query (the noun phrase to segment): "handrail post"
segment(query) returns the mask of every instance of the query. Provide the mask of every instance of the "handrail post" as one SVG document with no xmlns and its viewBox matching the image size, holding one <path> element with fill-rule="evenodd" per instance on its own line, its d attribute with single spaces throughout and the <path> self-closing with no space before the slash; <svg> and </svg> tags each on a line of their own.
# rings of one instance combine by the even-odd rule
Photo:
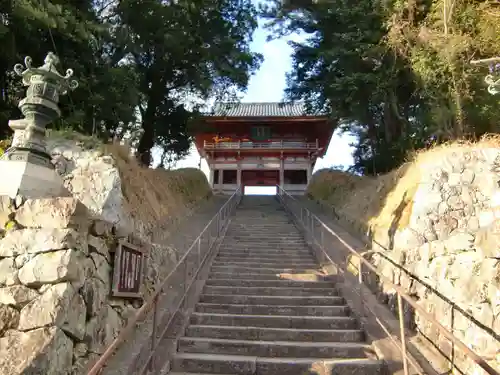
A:
<svg viewBox="0 0 500 375">
<path fill-rule="evenodd" d="M 359 291 L 360 302 L 361 316 L 364 317 L 365 315 L 365 306 L 363 292 L 363 265 L 361 259 L 359 259 L 358 273 Z"/>
<path fill-rule="evenodd" d="M 185 258 L 184 275 L 184 292 L 186 292 L 188 287 L 188 283 L 187 282 L 189 273 L 188 266 L 188 258 Z"/>
<path fill-rule="evenodd" d="M 198 260 L 198 265 L 202 264 L 201 263 L 201 237 L 199 237 L 198 240 L 197 248 Z"/>
<path fill-rule="evenodd" d="M 399 316 L 399 320 L 401 339 L 401 348 L 403 360 L 403 363 L 404 375 L 408 375 L 408 365 L 406 345 L 406 337 L 404 317 L 402 298 L 400 293 L 397 293 L 397 299 Z"/>
<path fill-rule="evenodd" d="M 152 324 L 151 346 L 150 348 L 151 356 L 149 363 L 149 371 L 154 372 L 155 372 L 155 353 L 156 339 L 157 331 L 158 299 L 158 295 L 156 295 L 154 301 L 154 306 Z"/>
<path fill-rule="evenodd" d="M 317 243 L 316 242 L 314 227 L 314 218 L 311 214 L 310 216 L 311 231 L 312 241 L 313 239 L 313 244 Z"/>
</svg>

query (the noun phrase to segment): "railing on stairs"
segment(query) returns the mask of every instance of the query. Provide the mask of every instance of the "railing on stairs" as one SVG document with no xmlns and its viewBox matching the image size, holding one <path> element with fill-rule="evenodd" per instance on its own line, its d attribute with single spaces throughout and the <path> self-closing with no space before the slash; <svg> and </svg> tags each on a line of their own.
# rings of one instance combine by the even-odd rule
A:
<svg viewBox="0 0 500 375">
<path fill-rule="evenodd" d="M 137 359 L 134 359 L 134 369 L 128 369 L 127 374 L 142 375 L 151 372 L 156 375 L 160 369 L 157 362 L 157 352 L 167 331 L 171 325 L 177 312 L 183 308 L 189 293 L 202 267 L 211 254 L 215 244 L 228 224 L 228 220 L 241 199 L 241 189 L 237 189 L 205 227 L 176 265 L 145 303 L 139 309 L 134 317 L 130 319 L 120 333 L 88 371 L 87 375 L 105 375 L 105 368 L 115 353 L 126 340 L 130 339 L 139 324 L 151 324 L 147 331 L 150 332 L 148 345 L 141 349 Z M 169 306 L 163 306 L 167 303 L 163 298 L 168 292 L 169 287 L 175 283 L 175 287 L 183 286 L 183 294 L 173 308 Z M 166 310 L 162 316 L 162 309 Z"/>
<path fill-rule="evenodd" d="M 315 248 L 319 250 L 322 262 L 329 263 L 343 280 L 350 271 L 346 269 L 339 269 L 342 265 L 341 258 L 333 260 L 330 254 L 336 253 L 328 251 L 328 246 L 335 242 L 339 243 L 347 250 L 347 254 L 356 257 L 359 262 L 357 273 L 358 290 L 353 290 L 359 298 L 360 305 L 374 315 L 378 315 L 364 302 L 363 287 L 366 287 L 363 269 L 369 270 L 378 276 L 386 285 L 394 290 L 397 294 L 398 316 L 400 333 L 399 342 L 379 318 L 375 320 L 402 354 L 404 375 L 409 375 L 409 364 L 418 374 L 423 375 L 418 364 L 407 349 L 407 334 L 405 326 L 403 302 L 415 309 L 421 317 L 431 324 L 445 337 L 486 372 L 490 375 L 500 375 L 497 371 L 482 358 L 431 316 L 418 304 L 416 300 L 408 295 L 403 288 L 395 284 L 381 273 L 357 251 L 353 248 L 340 236 L 319 218 L 278 185 L 278 197 L 285 208 L 302 228 L 307 238 Z M 343 260 L 347 259 L 344 253 Z"/>
</svg>

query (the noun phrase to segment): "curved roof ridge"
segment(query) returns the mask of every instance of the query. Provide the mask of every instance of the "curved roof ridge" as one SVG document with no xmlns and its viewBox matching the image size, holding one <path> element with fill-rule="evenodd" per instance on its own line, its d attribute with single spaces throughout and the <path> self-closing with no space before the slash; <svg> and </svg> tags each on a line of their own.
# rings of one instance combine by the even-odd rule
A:
<svg viewBox="0 0 500 375">
<path fill-rule="evenodd" d="M 215 103 L 212 110 L 206 115 L 218 117 L 292 117 L 313 116 L 317 116 L 317 114 L 306 113 L 304 104 L 302 101 L 298 102 L 221 102 Z"/>
</svg>

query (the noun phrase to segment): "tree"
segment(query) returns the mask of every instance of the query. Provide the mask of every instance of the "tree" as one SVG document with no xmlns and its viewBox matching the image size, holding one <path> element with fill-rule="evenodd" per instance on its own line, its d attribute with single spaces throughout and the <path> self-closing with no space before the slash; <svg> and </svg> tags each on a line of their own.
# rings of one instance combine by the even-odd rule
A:
<svg viewBox="0 0 500 375">
<path fill-rule="evenodd" d="M 10 73 L 14 64 L 22 61 L 26 55 L 32 56 L 35 64 L 41 64 L 47 52 L 52 51 L 60 56 L 62 64 L 61 69 L 72 68 L 79 83 L 79 89 L 73 92 L 67 97 L 61 97 L 62 118 L 51 126 L 70 128 L 89 134 L 94 133 L 107 140 L 110 130 L 116 127 L 119 121 L 131 122 L 135 121 L 135 108 L 138 103 L 138 94 L 134 87 L 137 75 L 128 66 L 121 66 L 109 56 L 110 45 L 114 42 L 108 25 L 98 17 L 92 0 L 75 2 L 66 0 L 48 1 L 19 0 L 19 1 L 1 3 L 0 12 L 3 22 L 3 27 L 0 32 L 0 42 L 7 53 L 0 55 L 0 67 L 4 73 L 0 81 L 3 96 L 0 102 L 0 129 L 3 137 L 9 133 L 8 120 L 20 116 L 19 111 L 15 108 L 19 99 L 24 96 L 24 89 L 20 85 L 20 80 Z"/>
<path fill-rule="evenodd" d="M 404 63 L 382 46 L 381 42 L 387 33 L 380 10 L 370 1 L 337 0 L 318 4 L 305 9 L 285 10 L 275 3 L 275 9 L 267 9 L 267 15 L 274 18 L 270 26 L 282 34 L 284 29 L 290 32 L 298 29 L 310 34 L 305 43 L 293 43 L 293 62 L 292 71 L 288 76 L 287 97 L 292 100 L 304 99 L 311 109 L 325 111 L 344 125 L 345 129 L 361 137 L 354 159 L 365 172 L 385 171 L 396 163 L 393 157 L 382 159 L 374 159 L 375 155 L 387 149 L 387 144 L 393 144 L 392 150 L 402 146 L 402 139 L 407 136 L 412 106 L 419 100 L 412 95 L 415 87 L 411 79 L 411 74 L 405 67 Z M 372 163 L 371 168 L 366 168 L 367 157 Z"/>
<path fill-rule="evenodd" d="M 354 169 L 369 174 L 385 172 L 401 164 L 409 151 L 437 142 L 466 137 L 476 137 L 486 132 L 498 130 L 499 110 L 468 63 L 473 54 L 495 55 L 500 48 L 498 15 L 499 9 L 482 2 L 452 2 L 444 1 L 386 2 L 371 0 L 331 0 L 314 2 L 292 1 L 275 1 L 262 11 L 269 21 L 268 26 L 277 36 L 299 31 L 309 35 L 303 43 L 293 43 L 293 66 L 288 78 L 287 96 L 291 100 L 303 99 L 311 110 L 326 110 L 344 130 L 357 135 Z M 444 6 L 447 14 L 441 14 Z"/>
<path fill-rule="evenodd" d="M 175 1 L 153 0 L 82 0 L 77 2 L 66 0 L 21 0 L 0 2 L 0 40 L 4 51 L 0 57 L 0 66 L 3 70 L 0 81 L 2 96 L 0 100 L 0 131 L 4 137 L 9 131 L 7 121 L 20 115 L 16 107 L 18 101 L 24 94 L 19 80 L 9 73 L 14 65 L 30 54 L 35 63 L 43 61 L 46 53 L 52 51 L 61 56 L 62 68 L 72 68 L 80 85 L 78 90 L 61 99 L 62 119 L 51 126 L 74 129 L 87 134 L 93 134 L 106 141 L 120 133 L 143 131 L 138 147 L 141 161 L 147 166 L 151 163 L 151 147 L 160 146 L 175 159 L 185 154 L 189 148 L 191 140 L 187 125 L 196 115 L 199 105 L 187 105 L 194 99 L 199 102 L 214 97 L 234 96 L 237 91 L 245 89 L 250 75 L 258 66 L 262 56 L 250 52 L 249 45 L 256 23 L 256 10 L 250 0 L 227 0 L 219 1 L 183 0 Z"/>
<path fill-rule="evenodd" d="M 149 0 L 137 1 L 121 1 L 115 10 L 128 35 L 126 46 L 128 60 L 135 68 L 141 77 L 139 86 L 141 123 L 144 132 L 138 147 L 141 162 L 146 165 L 151 164 L 151 149 L 159 140 L 166 151 L 175 144 L 180 153 L 179 144 L 188 147 L 187 136 L 187 126 L 192 114 L 180 105 L 190 97 L 206 100 L 210 97 L 223 97 L 245 89 L 250 75 L 258 67 L 261 57 L 249 51 L 249 44 L 256 25 L 256 10 L 250 0 L 221 0 L 173 1 L 169 2 Z M 166 134 L 175 134 L 185 139 L 178 142 L 166 142 Z"/>
</svg>

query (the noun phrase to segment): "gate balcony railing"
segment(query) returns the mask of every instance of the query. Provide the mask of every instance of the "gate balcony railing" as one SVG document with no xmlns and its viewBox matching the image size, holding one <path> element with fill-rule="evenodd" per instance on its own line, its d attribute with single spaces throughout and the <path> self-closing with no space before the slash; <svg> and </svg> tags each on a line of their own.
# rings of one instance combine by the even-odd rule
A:
<svg viewBox="0 0 500 375">
<path fill-rule="evenodd" d="M 222 141 L 220 142 L 204 142 L 204 148 L 207 150 L 216 150 L 214 149 L 224 150 L 228 149 L 233 150 L 255 150 L 253 149 L 261 150 L 265 149 L 288 150 L 319 150 L 319 142 L 284 141 L 258 142 L 245 141 L 239 142 L 228 142 Z"/>
<path fill-rule="evenodd" d="M 130 319 L 113 342 L 108 347 L 87 373 L 87 375 L 96 375 L 105 374 L 105 368 L 115 353 L 125 341 L 134 340 L 133 334 L 143 328 L 148 334 L 140 351 L 134 359 L 132 364 L 124 374 L 130 375 L 143 375 L 150 372 L 154 374 L 158 373 L 165 359 L 165 354 L 161 346 L 162 342 L 167 336 L 167 331 L 171 328 L 177 313 L 186 307 L 188 295 L 196 283 L 198 275 L 203 266 L 213 253 L 215 245 L 227 226 L 230 217 L 241 200 L 241 189 L 237 189 L 205 227 L 173 269 L 160 284 L 146 302 L 140 308 L 135 316 Z M 171 308 L 167 301 L 172 286 L 182 289 L 180 298 L 174 303 L 175 307 Z"/>
<path fill-rule="evenodd" d="M 333 266 L 345 284 L 351 284 L 345 277 L 353 273 L 351 268 L 358 266 L 355 270 L 357 287 L 352 288 L 357 297 L 361 312 L 368 311 L 374 316 L 378 316 L 365 300 L 364 294 L 368 294 L 365 275 L 369 272 L 376 274 L 383 283 L 396 292 L 397 296 L 397 305 L 400 334 L 396 339 L 389 329 L 380 319 L 376 319 L 377 323 L 400 352 L 403 360 L 404 375 L 409 375 L 409 364 L 417 374 L 423 375 L 419 365 L 413 358 L 407 348 L 407 334 L 405 325 L 403 303 L 412 307 L 418 313 L 420 317 L 428 322 L 433 326 L 457 348 L 484 370 L 488 375 L 500 375 L 500 373 L 490 365 L 480 356 L 472 350 L 452 333 L 436 320 L 413 298 L 408 295 L 402 287 L 394 284 L 340 236 L 320 219 L 287 192 L 278 186 L 278 198 L 296 222 L 303 230 L 305 236 L 315 250 L 320 262 L 323 267 Z M 346 260 L 348 256 L 356 257 L 358 264 L 354 265 Z M 334 261 L 331 256 L 337 257 Z M 335 244 L 335 249 L 330 248 Z"/>
</svg>

